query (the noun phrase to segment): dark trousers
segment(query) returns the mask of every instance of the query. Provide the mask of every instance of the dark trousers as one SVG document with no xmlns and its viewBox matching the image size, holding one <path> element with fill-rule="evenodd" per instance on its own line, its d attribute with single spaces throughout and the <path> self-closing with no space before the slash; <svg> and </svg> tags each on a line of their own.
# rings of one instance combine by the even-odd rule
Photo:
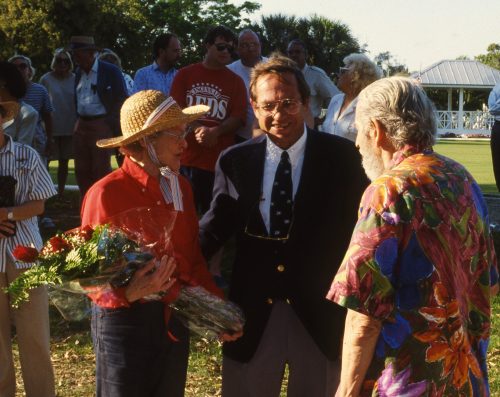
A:
<svg viewBox="0 0 500 397">
<path fill-rule="evenodd" d="M 105 118 L 101 118 L 87 121 L 79 118 L 76 124 L 73 141 L 74 147 L 75 169 L 75 174 L 82 198 L 90 187 L 97 181 L 106 175 L 111 172 L 111 157 L 112 151 L 108 149 L 104 149 L 96 147 L 96 142 L 101 139 L 113 137 L 113 133 Z"/>
<path fill-rule="evenodd" d="M 499 192 L 500 192 L 500 121 L 495 121 L 495 122 L 492 128 L 491 134 L 491 138 L 490 142 L 492 157 L 493 167 L 496 185 Z"/>
<path fill-rule="evenodd" d="M 181 167 L 181 173 L 189 179 L 191 183 L 194 195 L 195 203 L 198 214 L 202 215 L 206 213 L 210 207 L 211 202 L 215 176 L 214 172 L 192 167 Z"/>
<path fill-rule="evenodd" d="M 184 391 L 187 367 L 187 360 L 183 361 L 171 356 L 175 343 L 168 338 L 164 317 L 164 306 L 162 302 L 134 303 L 130 308 L 106 309 L 93 305 L 91 330 L 96 358 L 96 397 L 180 397 L 184 395 Z"/>
</svg>

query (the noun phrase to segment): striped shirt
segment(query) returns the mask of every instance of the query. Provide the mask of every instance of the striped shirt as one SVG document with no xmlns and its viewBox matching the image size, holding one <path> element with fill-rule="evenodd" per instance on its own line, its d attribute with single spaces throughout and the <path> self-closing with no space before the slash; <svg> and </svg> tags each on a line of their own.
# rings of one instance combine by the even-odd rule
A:
<svg viewBox="0 0 500 397">
<path fill-rule="evenodd" d="M 142 90 L 156 90 L 161 91 L 164 95 L 169 96 L 173 81 L 178 69 L 172 68 L 165 72 L 161 70 L 156 62 L 152 62 L 154 63 L 138 70 L 135 75 L 133 91 L 135 93 Z"/>
<path fill-rule="evenodd" d="M 18 206 L 30 201 L 45 200 L 55 195 L 56 191 L 50 176 L 35 150 L 26 145 L 16 143 L 9 137 L 5 135 L 6 141 L 6 145 L 0 149 L 0 176 L 13 176 L 17 181 L 15 192 L 15 205 Z M 30 246 L 40 250 L 43 244 L 40 234 L 37 222 L 37 217 L 34 216 L 28 219 L 16 221 L 16 236 L 0 239 L 0 272 L 5 272 L 6 256 L 8 255 L 14 260 L 12 253 L 15 248 L 19 245 Z M 16 268 L 29 268 L 34 264 L 28 263 L 16 263 Z"/>
</svg>

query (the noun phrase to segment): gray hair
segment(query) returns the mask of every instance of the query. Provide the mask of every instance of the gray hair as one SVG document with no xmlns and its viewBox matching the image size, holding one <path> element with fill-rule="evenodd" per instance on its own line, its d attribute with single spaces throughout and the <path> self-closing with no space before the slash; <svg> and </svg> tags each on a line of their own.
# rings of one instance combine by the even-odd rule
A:
<svg viewBox="0 0 500 397">
<path fill-rule="evenodd" d="M 111 63 L 118 67 L 121 71 L 122 69 L 121 60 L 119 56 L 113 51 L 109 49 L 105 48 L 100 54 L 98 58 L 98 59 L 106 62 Z M 111 60 L 114 59 L 115 61 Z"/>
<path fill-rule="evenodd" d="M 358 93 L 368 85 L 382 77 L 382 72 L 378 66 L 365 55 L 360 53 L 352 53 L 344 58 L 343 61 L 346 67 L 349 68 L 352 74 L 352 84 L 354 89 Z"/>
<path fill-rule="evenodd" d="M 238 40 L 240 40 L 243 35 L 248 34 L 246 33 L 252 34 L 257 37 L 257 39 L 259 42 L 260 43 L 261 41 L 258 33 L 249 28 L 244 28 L 238 35 Z"/>
<path fill-rule="evenodd" d="M 34 77 L 36 69 L 32 66 L 32 63 L 30 58 L 26 56 L 20 54 L 16 54 L 8 59 L 9 64 L 10 63 L 13 63 L 15 60 L 20 59 L 26 62 L 30 70 L 31 74 L 30 78 L 29 79 L 30 81 Z"/>
<path fill-rule="evenodd" d="M 55 65 L 57 56 L 61 54 L 65 54 L 68 59 L 70 63 L 70 70 L 71 72 L 74 68 L 74 65 L 71 57 L 68 51 L 63 48 L 59 48 L 55 50 L 54 53 L 50 66 L 51 70 L 55 71 Z"/>
<path fill-rule="evenodd" d="M 417 145 L 421 148 L 431 147 L 435 142 L 436 128 L 435 108 L 420 85 L 413 78 L 395 77 L 384 78 L 373 83 L 360 92 L 356 113 L 356 121 L 362 126 L 366 126 L 369 121 L 375 119 L 385 126 L 388 137 L 397 151 L 407 144 Z"/>
</svg>

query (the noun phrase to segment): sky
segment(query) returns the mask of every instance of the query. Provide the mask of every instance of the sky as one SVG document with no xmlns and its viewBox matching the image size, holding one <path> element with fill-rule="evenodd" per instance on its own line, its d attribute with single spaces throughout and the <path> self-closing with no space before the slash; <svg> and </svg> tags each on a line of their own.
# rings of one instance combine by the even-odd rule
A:
<svg viewBox="0 0 500 397">
<path fill-rule="evenodd" d="M 368 54 L 372 59 L 377 53 L 388 51 L 400 62 L 408 66 L 410 71 L 419 71 L 443 59 L 454 59 L 465 54 L 472 59 L 477 55 L 486 53 L 488 45 L 495 42 L 500 44 L 500 0 L 415 0 L 411 2 L 406 0 L 252 0 L 262 4 L 261 9 L 252 16 L 252 21 L 260 21 L 261 16 L 280 13 L 300 17 L 306 17 L 315 14 L 342 22 L 348 26 L 361 45 L 367 44 Z M 231 0 L 235 4 L 243 4 L 242 0 Z"/>
</svg>

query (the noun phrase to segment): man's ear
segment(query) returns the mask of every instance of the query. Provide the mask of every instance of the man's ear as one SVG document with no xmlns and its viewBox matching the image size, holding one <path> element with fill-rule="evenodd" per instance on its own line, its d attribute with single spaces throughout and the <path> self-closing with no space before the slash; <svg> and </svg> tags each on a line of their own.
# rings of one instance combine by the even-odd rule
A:
<svg viewBox="0 0 500 397">
<path fill-rule="evenodd" d="M 370 129 L 370 133 L 371 137 L 375 142 L 377 147 L 385 148 L 389 142 L 387 135 L 387 130 L 385 126 L 379 120 L 373 119 L 371 121 L 373 128 Z"/>
</svg>

